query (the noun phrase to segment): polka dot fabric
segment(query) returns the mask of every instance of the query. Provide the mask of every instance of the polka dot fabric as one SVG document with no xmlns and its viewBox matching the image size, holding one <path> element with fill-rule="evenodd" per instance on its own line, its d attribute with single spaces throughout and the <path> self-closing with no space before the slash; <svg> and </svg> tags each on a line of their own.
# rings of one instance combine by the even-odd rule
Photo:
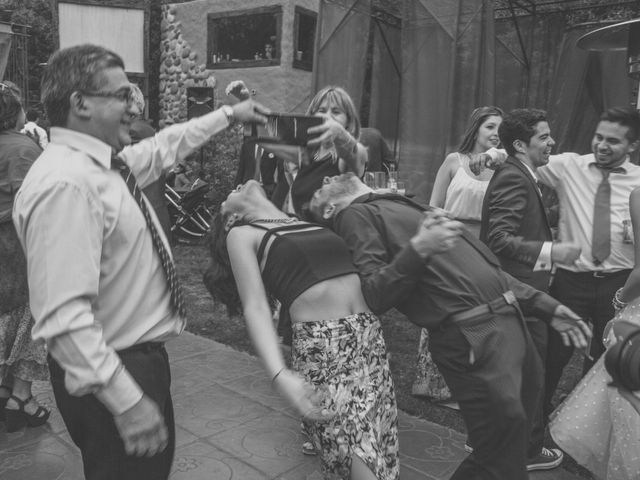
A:
<svg viewBox="0 0 640 480">
<path fill-rule="evenodd" d="M 617 389 L 607 386 L 612 379 L 604 367 L 604 354 L 552 415 L 550 426 L 551 435 L 558 445 L 581 465 L 590 470 L 597 479 L 616 480 L 640 480 L 640 416 L 626 400 L 619 395 Z M 630 304 L 615 317 L 612 322 L 624 320 L 640 326 L 640 300 Z M 604 340 L 605 345 L 610 345 L 614 337 L 610 333 Z"/>
</svg>

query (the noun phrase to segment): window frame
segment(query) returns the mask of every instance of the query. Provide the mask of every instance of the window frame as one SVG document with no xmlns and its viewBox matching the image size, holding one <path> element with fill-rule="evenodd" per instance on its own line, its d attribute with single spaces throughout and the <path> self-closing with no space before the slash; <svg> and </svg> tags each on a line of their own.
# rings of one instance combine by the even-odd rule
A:
<svg viewBox="0 0 640 480">
<path fill-rule="evenodd" d="M 220 12 L 207 13 L 207 55 L 206 68 L 214 70 L 219 69 L 248 68 L 271 66 L 280 66 L 282 54 L 281 48 L 282 16 L 283 10 L 281 5 L 271 5 L 262 7 Z M 278 57 L 271 59 L 251 59 L 235 61 L 226 61 L 213 63 L 212 57 L 215 50 L 213 28 L 216 19 L 234 17 L 242 17 L 261 14 L 273 14 L 276 21 L 276 39 L 274 43 Z"/>
<path fill-rule="evenodd" d="M 295 57 L 299 49 L 298 45 L 299 39 L 300 17 L 303 15 L 308 16 L 313 18 L 315 22 L 315 28 L 313 46 L 314 57 L 315 55 L 315 44 L 317 39 L 318 17 L 318 13 L 312 10 L 296 5 L 294 11 L 293 50 L 293 60 L 292 64 L 293 68 L 309 71 L 312 71 L 313 67 L 313 57 L 311 62 L 299 60 Z"/>
</svg>

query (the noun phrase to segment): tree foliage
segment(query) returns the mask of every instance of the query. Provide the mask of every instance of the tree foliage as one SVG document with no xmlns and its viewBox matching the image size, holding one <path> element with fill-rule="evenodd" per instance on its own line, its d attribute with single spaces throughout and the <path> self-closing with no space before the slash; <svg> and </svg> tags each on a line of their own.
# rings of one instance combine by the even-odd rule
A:
<svg viewBox="0 0 640 480">
<path fill-rule="evenodd" d="M 10 21 L 15 24 L 29 26 L 28 55 L 28 80 L 30 96 L 28 100 L 29 104 L 39 103 L 40 79 L 42 68 L 38 65 L 46 62 L 53 51 L 57 42 L 57 38 L 50 0 L 1 0 L 2 10 L 11 11 Z"/>
</svg>

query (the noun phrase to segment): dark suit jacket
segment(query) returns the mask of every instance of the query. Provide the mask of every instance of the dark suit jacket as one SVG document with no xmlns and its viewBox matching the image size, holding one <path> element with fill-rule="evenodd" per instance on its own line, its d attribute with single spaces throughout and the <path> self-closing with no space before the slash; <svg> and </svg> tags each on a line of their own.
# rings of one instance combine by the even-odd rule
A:
<svg viewBox="0 0 640 480">
<path fill-rule="evenodd" d="M 489 183 L 483 202 L 480 239 L 487 244 L 500 261 L 503 269 L 509 274 L 541 291 L 548 291 L 550 271 L 533 271 L 544 242 L 553 240 L 541 193 L 535 181 L 522 163 L 510 156 L 505 163 L 495 172 Z"/>
</svg>

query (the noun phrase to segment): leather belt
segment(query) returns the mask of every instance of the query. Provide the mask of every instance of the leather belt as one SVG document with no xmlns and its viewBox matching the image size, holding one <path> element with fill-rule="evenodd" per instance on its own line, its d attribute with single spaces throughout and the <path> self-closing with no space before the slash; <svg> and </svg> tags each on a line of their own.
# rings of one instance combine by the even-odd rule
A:
<svg viewBox="0 0 640 480">
<path fill-rule="evenodd" d="M 483 317 L 491 313 L 499 313 L 507 311 L 505 307 L 518 309 L 518 303 L 514 293 L 510 290 L 486 304 L 480 305 L 465 311 L 453 314 L 448 317 L 448 320 L 455 323 L 462 322 L 476 318 Z"/>
<path fill-rule="evenodd" d="M 143 342 L 145 343 L 136 344 L 121 350 L 116 351 L 118 354 L 139 353 L 149 353 L 161 350 L 165 347 L 163 342 Z"/>
<path fill-rule="evenodd" d="M 629 275 L 632 269 L 627 269 L 612 271 L 602 271 L 600 270 L 592 271 L 576 272 L 568 270 L 562 269 L 558 269 L 556 273 L 560 272 L 572 275 L 584 277 L 590 277 L 600 279 L 604 278 L 608 278 L 624 274 Z"/>
</svg>

